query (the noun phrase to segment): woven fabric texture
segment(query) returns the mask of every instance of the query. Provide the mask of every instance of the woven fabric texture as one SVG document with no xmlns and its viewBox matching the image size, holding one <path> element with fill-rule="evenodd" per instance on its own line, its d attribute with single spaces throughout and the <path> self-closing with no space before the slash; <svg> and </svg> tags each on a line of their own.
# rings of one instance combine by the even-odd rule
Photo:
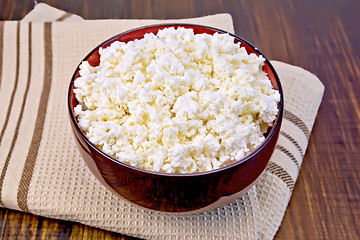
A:
<svg viewBox="0 0 360 240">
<path fill-rule="evenodd" d="M 89 171 L 78 153 L 69 122 L 66 101 L 68 84 L 76 67 L 85 55 L 101 42 L 123 31 L 144 25 L 167 22 L 182 22 L 202 24 L 234 32 L 232 17 L 228 14 L 221 14 L 192 19 L 172 20 L 85 20 L 43 4 L 39 4 L 22 22 L 8 21 L 0 23 L 0 100 L 2 104 L 0 111 L 0 206 L 14 209 L 52 218 L 75 221 L 100 228 L 146 239 L 272 239 L 280 226 L 298 175 L 307 146 L 311 131 L 324 91 L 324 87 L 317 77 L 305 70 L 282 62 L 272 61 L 283 85 L 285 104 L 284 118 L 277 146 L 267 168 L 258 181 L 244 196 L 225 206 L 205 213 L 189 215 L 171 215 L 141 209 L 118 198 L 102 186 Z M 53 18 L 45 18 L 44 11 Z M 73 18 L 71 22 L 64 21 Z"/>
</svg>

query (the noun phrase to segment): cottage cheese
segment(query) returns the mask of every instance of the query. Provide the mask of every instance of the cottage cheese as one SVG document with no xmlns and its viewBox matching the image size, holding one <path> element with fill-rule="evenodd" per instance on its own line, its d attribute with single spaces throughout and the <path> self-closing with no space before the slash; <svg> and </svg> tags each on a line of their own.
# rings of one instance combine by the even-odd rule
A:
<svg viewBox="0 0 360 240">
<path fill-rule="evenodd" d="M 79 103 L 74 110 L 80 126 L 90 141 L 107 154 L 129 165 L 152 171 L 171 173 L 191 173 L 207 171 L 222 167 L 241 159 L 248 154 L 264 141 L 264 133 L 273 122 L 278 112 L 279 92 L 273 88 L 266 74 L 262 69 L 265 58 L 252 54 L 247 54 L 246 49 L 234 43 L 234 38 L 227 34 L 194 34 L 192 29 L 178 28 L 166 28 L 155 34 L 146 34 L 143 39 L 132 41 L 127 43 L 115 42 L 105 49 L 100 49 L 100 66 L 91 67 L 85 60 L 80 67 L 80 77 L 76 79 L 74 92 Z"/>
</svg>

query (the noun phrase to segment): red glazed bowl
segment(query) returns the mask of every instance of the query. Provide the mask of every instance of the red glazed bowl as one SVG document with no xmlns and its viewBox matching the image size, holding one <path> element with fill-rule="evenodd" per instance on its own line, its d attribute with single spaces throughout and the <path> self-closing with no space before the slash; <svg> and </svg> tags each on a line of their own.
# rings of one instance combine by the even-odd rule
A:
<svg viewBox="0 0 360 240">
<path fill-rule="evenodd" d="M 256 181 L 265 169 L 274 150 L 277 141 L 283 114 L 283 94 L 279 79 L 271 63 L 266 59 L 263 69 L 267 74 L 274 88 L 279 90 L 281 98 L 278 107 L 279 111 L 273 125 L 265 135 L 265 140 L 258 148 L 241 160 L 228 166 L 215 170 L 200 173 L 186 174 L 175 174 L 159 173 L 136 168 L 121 162 L 107 155 L 94 146 L 87 138 L 78 125 L 74 112 L 77 101 L 73 92 L 75 79 L 79 76 L 79 65 L 75 71 L 69 85 L 68 96 L 68 107 L 71 125 L 79 150 L 84 160 L 91 171 L 103 185 L 116 194 L 132 203 L 147 209 L 173 213 L 191 213 L 202 212 L 222 206 L 233 201 L 247 191 Z M 99 62 L 99 47 L 105 48 L 115 41 L 121 41 L 126 42 L 137 39 L 141 39 L 145 33 L 157 33 L 159 29 L 170 27 L 181 27 L 193 29 L 195 34 L 206 33 L 210 34 L 227 32 L 217 29 L 198 25 L 180 24 L 156 25 L 139 28 L 122 33 L 106 41 L 98 46 L 85 57 L 83 61 L 87 61 L 93 66 L 97 66 Z M 248 53 L 252 53 L 265 56 L 248 42 L 234 35 L 230 34 L 235 38 L 235 42 L 240 42 L 246 49 Z"/>
</svg>

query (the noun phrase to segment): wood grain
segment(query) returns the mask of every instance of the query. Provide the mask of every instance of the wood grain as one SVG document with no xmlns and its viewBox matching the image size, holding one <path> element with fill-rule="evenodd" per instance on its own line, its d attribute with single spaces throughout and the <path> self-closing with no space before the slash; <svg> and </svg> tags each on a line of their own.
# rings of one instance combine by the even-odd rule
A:
<svg viewBox="0 0 360 240">
<path fill-rule="evenodd" d="M 80 15 L 86 19 L 109 18 L 178 18 L 195 17 L 224 12 L 232 14 L 236 34 L 248 40 L 260 49 L 268 58 L 282 61 L 305 68 L 319 77 L 325 85 L 325 94 L 311 135 L 309 144 L 294 192 L 281 227 L 275 239 L 360 239 L 360 231 L 357 223 L 360 219 L 360 182 L 359 178 L 360 142 L 360 33 L 359 29 L 360 11 L 360 1 L 356 0 L 304 0 L 300 1 L 284 0 L 255 0 L 251 1 L 241 0 L 215 0 L 211 1 L 201 0 L 168 1 L 164 0 L 102 0 L 60 1 L 49 0 L 37 2 L 45 2 L 55 7 Z M 75 223 L 48 219 L 1 208 L 0 213 L 0 232 L 2 238 L 53 239 L 130 239 L 132 238 Z M 25 16 L 33 7 L 33 1 L 9 0 L 1 0 L 0 20 L 18 20 Z"/>
</svg>

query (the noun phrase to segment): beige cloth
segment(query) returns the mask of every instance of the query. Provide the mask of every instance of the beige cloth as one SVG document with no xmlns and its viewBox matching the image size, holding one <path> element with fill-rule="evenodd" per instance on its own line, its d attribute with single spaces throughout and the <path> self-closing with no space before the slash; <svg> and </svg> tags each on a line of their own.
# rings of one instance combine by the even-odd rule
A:
<svg viewBox="0 0 360 240">
<path fill-rule="evenodd" d="M 28 22 L 50 22 L 55 21 L 70 22 L 83 20 L 83 18 L 77 15 L 60 10 L 43 3 L 38 3 L 40 4 L 36 4 L 35 8 L 24 17 L 21 21 Z"/>
<path fill-rule="evenodd" d="M 272 62 L 281 79 L 285 97 L 285 107 L 284 118 L 277 146 L 268 167 L 258 183 L 243 196 L 232 203 L 212 211 L 193 215 L 172 215 L 152 212 L 138 208 L 121 200 L 103 187 L 89 171 L 80 156 L 74 142 L 68 117 L 66 102 L 68 84 L 77 65 L 87 53 L 99 43 L 125 30 L 143 25 L 165 22 L 161 20 L 96 20 L 90 21 L 78 19 L 78 21 L 44 23 L 40 21 L 66 20 L 74 16 L 40 3 L 22 22 L 8 21 L 0 23 L 0 103 L 0 202 L 1 206 L 52 218 L 70 220 L 132 236 L 149 239 L 272 239 L 280 226 L 297 178 L 313 124 L 323 95 L 324 87 L 316 76 L 300 68 L 276 61 Z M 175 21 L 207 25 L 233 32 L 232 18 L 228 13 L 198 18 Z"/>
</svg>

